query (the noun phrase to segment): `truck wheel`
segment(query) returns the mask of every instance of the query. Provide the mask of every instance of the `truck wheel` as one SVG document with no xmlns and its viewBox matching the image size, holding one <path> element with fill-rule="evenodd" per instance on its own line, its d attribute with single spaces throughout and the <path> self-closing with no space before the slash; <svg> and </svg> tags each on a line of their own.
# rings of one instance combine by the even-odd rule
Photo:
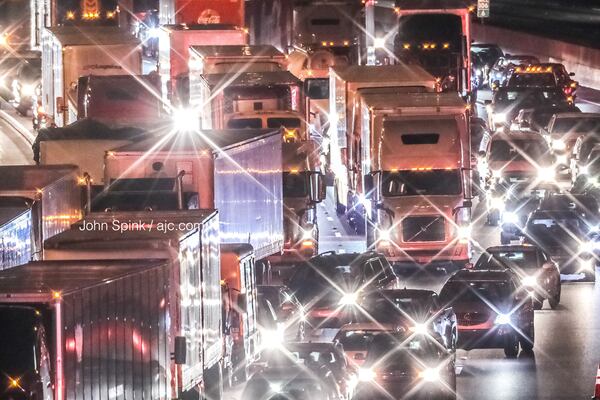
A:
<svg viewBox="0 0 600 400">
<path fill-rule="evenodd" d="M 224 384 L 225 388 L 230 389 L 233 387 L 233 367 L 230 363 L 229 365 L 224 367 L 222 374 L 224 380 Z"/>
<path fill-rule="evenodd" d="M 595 282 L 596 278 L 595 277 L 595 270 L 594 272 L 590 271 L 585 271 L 584 276 L 585 274 L 584 280 L 588 282 Z"/>
<path fill-rule="evenodd" d="M 506 357 L 509 358 L 514 358 L 518 356 L 519 350 L 519 339 L 516 334 L 513 334 L 505 336 L 504 351 Z"/>
<path fill-rule="evenodd" d="M 558 306 L 560 302 L 561 296 L 561 287 L 559 286 L 557 293 L 549 299 L 548 300 L 549 304 L 552 309 L 556 309 Z"/>
<path fill-rule="evenodd" d="M 346 210 L 345 206 L 340 203 L 339 200 L 339 196 L 337 192 L 337 190 L 334 185 L 334 197 L 336 208 L 336 213 L 338 216 L 342 216 L 345 214 Z"/>
<path fill-rule="evenodd" d="M 533 298 L 533 306 L 534 310 L 541 310 L 543 307 L 543 299 L 539 299 L 535 298 L 534 300 Z"/>
<path fill-rule="evenodd" d="M 222 372 L 221 363 L 218 363 L 205 372 L 204 376 L 205 392 L 203 396 L 205 400 L 221 400 L 223 397 L 223 379 Z"/>
<path fill-rule="evenodd" d="M 495 210 L 490 211 L 487 216 L 487 221 L 488 225 L 493 226 L 497 226 L 500 218 L 499 211 Z"/>
<path fill-rule="evenodd" d="M 249 374 L 247 363 L 245 357 L 241 358 L 243 359 L 238 360 L 237 364 L 234 367 L 233 373 L 233 377 L 236 383 L 238 384 L 246 382 L 248 378 Z"/>
<path fill-rule="evenodd" d="M 532 325 L 529 331 L 529 335 L 521 335 L 519 339 L 520 344 L 523 351 L 529 353 L 533 351 L 535 336 L 535 329 L 533 325 Z"/>
<path fill-rule="evenodd" d="M 500 241 L 502 245 L 505 245 L 510 244 L 511 240 L 509 236 L 508 238 L 504 233 L 505 232 L 501 232 L 500 235 Z"/>
</svg>

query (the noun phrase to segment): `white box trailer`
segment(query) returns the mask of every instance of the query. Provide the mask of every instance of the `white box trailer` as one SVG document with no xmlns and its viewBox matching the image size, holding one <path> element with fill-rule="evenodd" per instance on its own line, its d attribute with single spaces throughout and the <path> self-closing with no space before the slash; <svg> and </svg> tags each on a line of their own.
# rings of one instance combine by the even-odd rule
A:
<svg viewBox="0 0 600 400">
<path fill-rule="evenodd" d="M 161 368 L 150 378 L 134 380 L 132 391 L 144 394 L 139 397 L 154 399 L 180 399 L 183 393 L 193 394 L 203 387 L 207 398 L 219 399 L 222 391 L 222 366 L 223 354 L 221 282 L 218 213 L 214 210 L 191 210 L 167 212 L 127 212 L 91 213 L 70 229 L 45 242 L 45 259 L 54 263 L 58 272 L 62 267 L 59 261 L 72 264 L 74 260 L 119 260 L 128 259 L 130 263 L 151 263 L 155 260 L 166 260 L 165 282 L 157 287 L 139 281 L 133 286 L 120 286 L 119 293 L 105 294 L 107 301 L 116 303 L 112 312 L 110 302 L 102 310 L 117 317 L 123 302 L 126 308 L 141 307 L 140 314 L 158 305 L 161 310 L 168 313 L 162 324 L 148 322 L 137 316 L 132 320 L 125 318 L 121 324 L 138 324 L 139 343 L 146 343 L 148 350 L 140 349 L 147 364 L 145 368 Z M 185 363 L 176 365 L 169 357 L 158 362 L 153 357 L 152 341 L 162 338 L 168 342 L 169 355 L 175 352 L 177 337 L 185 337 Z M 78 384 L 67 379 L 65 386 L 67 399 L 79 399 Z M 63 307 L 74 307 L 76 316 L 94 303 L 68 304 Z M 128 296 L 139 296 L 148 295 L 144 303 L 128 302 Z M 163 391 L 149 391 L 156 379 L 165 385 Z M 103 375 L 100 369 L 97 379 L 101 382 L 116 378 Z M 91 336 L 94 328 L 83 325 L 83 341 L 85 344 L 86 328 Z M 101 391 L 100 397 L 90 397 L 104 400 L 112 397 Z M 127 381 L 110 386 L 115 390 L 120 384 L 128 388 Z M 129 393 L 123 398 L 137 398 L 138 394 Z M 69 335 L 69 329 L 65 326 L 64 335 Z M 68 303 L 82 303 L 80 299 Z M 65 367 L 70 360 L 64 359 Z M 49 286 L 56 290 L 59 286 Z"/>
<path fill-rule="evenodd" d="M 200 135 L 186 132 L 172 136 L 168 141 L 163 138 L 153 138 L 114 149 L 107 153 L 105 161 L 105 185 L 112 187 L 94 201 L 94 210 L 115 209 L 131 210 L 160 207 L 168 193 L 155 192 L 158 198 L 154 199 L 146 192 L 138 191 L 143 184 L 151 188 L 155 182 L 171 180 L 170 188 L 174 187 L 176 178 L 184 171 L 181 182 L 185 208 L 215 208 L 219 210 L 221 238 L 223 243 L 249 243 L 253 246 L 257 260 L 281 253 L 283 246 L 282 142 L 280 130 L 247 130 L 202 131 Z M 131 191 L 119 189 L 128 187 L 136 189 Z"/>
<path fill-rule="evenodd" d="M 39 111 L 36 106 L 34 111 L 37 121 L 45 120 L 46 127 L 54 124 L 60 127 L 76 121 L 77 117 L 77 85 L 79 77 L 89 75 L 142 75 L 142 59 L 140 41 L 128 32 L 115 27 L 81 26 L 61 26 L 44 29 L 42 41 L 42 89 L 41 98 L 37 102 L 42 106 Z"/>
<path fill-rule="evenodd" d="M 71 165 L 57 165 L 53 166 L 0 166 L 0 243 L 0 270 L 24 264 L 32 260 L 42 260 L 43 244 L 44 240 L 67 229 L 75 222 L 81 218 L 81 193 L 78 183 L 78 167 Z"/>
</svg>

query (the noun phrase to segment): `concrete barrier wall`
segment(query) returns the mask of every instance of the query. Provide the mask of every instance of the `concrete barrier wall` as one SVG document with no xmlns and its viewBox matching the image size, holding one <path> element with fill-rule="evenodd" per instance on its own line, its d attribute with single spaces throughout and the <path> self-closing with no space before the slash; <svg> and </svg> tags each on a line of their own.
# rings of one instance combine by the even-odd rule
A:
<svg viewBox="0 0 600 400">
<path fill-rule="evenodd" d="M 563 63 L 569 72 L 575 72 L 575 79 L 583 86 L 600 89 L 600 50 L 576 45 L 561 41 L 546 38 L 534 35 L 486 25 L 474 24 L 473 35 L 476 42 L 498 43 L 507 53 L 516 54 L 529 54 L 537 56 L 542 62 L 546 61 Z"/>
</svg>

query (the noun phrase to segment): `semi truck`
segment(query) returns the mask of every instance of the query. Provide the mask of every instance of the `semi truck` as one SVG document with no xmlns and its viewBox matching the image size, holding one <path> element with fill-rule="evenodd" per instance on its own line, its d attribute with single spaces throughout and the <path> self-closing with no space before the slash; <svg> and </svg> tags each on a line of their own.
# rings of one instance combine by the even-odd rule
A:
<svg viewBox="0 0 600 400">
<path fill-rule="evenodd" d="M 383 93 L 387 91 L 399 94 L 405 92 L 433 92 L 437 90 L 437 83 L 434 77 L 418 66 L 410 66 L 402 64 L 383 66 L 361 66 L 335 67 L 331 68 L 329 93 L 330 97 L 330 109 L 329 113 L 330 127 L 330 158 L 331 168 L 335 176 L 334 181 L 334 193 L 336 210 L 339 215 L 347 214 L 351 224 L 358 233 L 364 233 L 364 223 L 362 205 L 363 199 L 355 189 L 360 178 L 358 174 L 358 166 L 353 163 L 357 151 L 358 139 L 355 140 L 355 132 L 357 125 L 361 123 L 359 109 L 360 91 L 365 90 L 372 90 L 376 89 Z"/>
<path fill-rule="evenodd" d="M 90 75 L 80 77 L 77 86 L 77 120 L 89 118 L 112 127 L 121 126 L 130 126 L 155 128 L 157 123 L 165 116 L 160 91 L 160 77 L 156 74 L 148 75 L 110 75 L 106 76 Z"/>
<path fill-rule="evenodd" d="M 185 0 L 159 0 L 160 16 L 160 21 L 161 25 L 177 24 L 184 24 L 189 26 L 196 25 L 229 25 L 243 27 L 245 19 L 245 13 L 244 0 L 196 0 L 192 2 Z"/>
<path fill-rule="evenodd" d="M 58 399 L 98 398 L 103 399 L 115 397 L 160 399 L 203 398 L 220 399 L 222 395 L 222 371 L 223 349 L 220 274 L 219 226 L 218 213 L 212 209 L 168 212 L 115 212 L 91 213 L 67 230 L 45 242 L 45 260 L 41 265 L 49 282 L 33 279 L 34 288 L 49 287 L 55 310 L 55 333 L 57 361 L 63 366 L 57 369 Z M 84 275 L 93 282 L 78 290 L 60 286 L 60 282 L 78 282 L 77 277 Z M 152 271 L 147 279 L 142 275 L 148 268 Z M 127 277 L 128 281 L 121 281 L 120 276 Z M 115 275 L 102 275 L 109 271 Z"/>
<path fill-rule="evenodd" d="M 395 12 L 398 18 L 398 29 L 394 41 L 394 53 L 400 62 L 417 63 L 441 81 L 442 88 L 446 90 L 455 90 L 465 96 L 471 93 L 471 13 L 474 9 L 471 0 L 396 0 Z"/>
<path fill-rule="evenodd" d="M 157 203 L 149 203 L 153 199 L 148 193 L 158 191 L 160 183 L 171 195 L 181 194 L 171 205 L 181 208 L 215 208 L 219 210 L 221 238 L 223 243 L 248 243 L 252 245 L 257 260 L 263 260 L 272 255 L 280 253 L 283 247 L 282 152 L 281 130 L 227 130 L 223 131 L 204 131 L 200 134 L 185 132 L 173 135 L 166 140 L 157 137 L 110 150 L 105 157 L 105 194 L 97 198 L 92 208 L 97 210 L 114 209 L 128 210 L 149 208 L 157 209 L 166 197 L 162 195 L 155 197 Z"/>
<path fill-rule="evenodd" d="M 193 46 L 224 45 L 244 45 L 248 44 L 247 31 L 241 25 L 205 24 L 200 24 L 174 24 L 162 26 L 158 31 L 159 50 L 158 71 L 161 77 L 161 85 L 163 101 L 173 107 L 182 107 L 187 106 L 189 99 L 189 84 L 190 78 L 189 74 L 190 56 L 189 48 Z M 214 3 L 226 3 L 220 0 Z"/>
<path fill-rule="evenodd" d="M 283 71 L 287 69 L 287 56 L 273 46 L 267 45 L 214 45 L 210 46 L 191 46 L 189 50 L 190 52 L 190 73 L 200 75 L 224 73 L 247 72 L 256 72 Z"/>
<path fill-rule="evenodd" d="M 59 26 L 45 29 L 42 40 L 42 82 L 41 94 L 34 103 L 33 122 L 36 129 L 47 126 L 65 126 L 77 120 L 77 85 L 80 77 L 90 75 L 142 75 L 142 58 L 140 42 L 129 32 L 112 27 L 80 26 Z"/>
<path fill-rule="evenodd" d="M 82 214 L 81 205 L 81 191 L 78 185 L 79 171 L 77 167 L 72 165 L 40 166 L 0 166 L 0 173 L 1 178 L 0 187 L 0 270 L 24 264 L 32 260 L 40 260 L 43 256 L 43 241 L 69 228 L 71 224 L 80 219 Z"/>
<path fill-rule="evenodd" d="M 440 263 L 447 264 L 446 268 L 462 267 L 470 260 L 471 178 L 469 110 L 464 100 L 456 93 L 406 93 L 401 95 L 366 91 L 360 94 L 360 118 L 353 137 L 359 145 L 349 162 L 357 168 L 356 192 L 366 197 L 363 204 L 367 221 L 366 226 L 366 236 L 367 246 L 383 253 L 390 262 L 399 263 L 405 262 L 440 267 Z"/>
<path fill-rule="evenodd" d="M 201 125 L 203 129 L 222 129 L 228 126 L 228 121 L 233 118 L 236 113 L 244 114 L 243 118 L 266 111 L 290 111 L 298 113 L 300 117 L 304 117 L 304 107 L 302 82 L 288 71 L 273 71 L 271 72 L 241 72 L 222 74 L 210 74 L 202 76 L 194 73 L 190 75 L 190 105 L 192 110 L 200 114 Z"/>
<path fill-rule="evenodd" d="M 104 157 L 107 150 L 140 140 L 148 136 L 147 131 L 141 128 L 123 127 L 110 127 L 100 122 L 86 118 L 61 128 L 45 128 L 40 130 L 33 144 L 34 161 L 39 165 L 48 166 L 67 163 L 78 166 L 82 174 L 86 174 L 87 182 L 94 186 L 103 186 L 104 173 L 103 168 Z"/>
</svg>

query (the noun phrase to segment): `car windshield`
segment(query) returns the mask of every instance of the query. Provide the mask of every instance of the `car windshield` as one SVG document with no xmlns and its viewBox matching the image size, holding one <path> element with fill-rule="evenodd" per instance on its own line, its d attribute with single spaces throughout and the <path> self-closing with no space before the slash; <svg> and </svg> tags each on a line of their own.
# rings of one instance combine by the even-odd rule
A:
<svg viewBox="0 0 600 400">
<path fill-rule="evenodd" d="M 543 159 L 548 157 L 548 149 L 546 144 L 542 138 L 539 140 L 523 140 L 519 139 L 515 140 L 496 140 L 492 141 L 490 159 L 492 161 L 524 161 L 539 162 Z"/>
<path fill-rule="evenodd" d="M 267 127 L 270 128 L 282 128 L 280 127 L 289 128 L 299 128 L 301 125 L 301 120 L 298 118 L 268 118 L 267 121 Z"/>
<path fill-rule="evenodd" d="M 445 284 L 440 293 L 440 297 L 445 304 L 460 303 L 477 303 L 490 304 L 498 308 L 503 308 L 511 297 L 510 288 L 508 282 L 502 281 L 451 281 Z"/>
<path fill-rule="evenodd" d="M 408 339 L 406 337 L 395 335 L 377 335 L 369 346 L 365 363 L 366 366 L 377 364 L 377 368 L 382 370 L 412 371 L 417 367 L 423 368 L 423 364 L 436 363 L 444 357 L 444 353 L 440 345 L 433 339 L 427 336 Z"/>
<path fill-rule="evenodd" d="M 374 337 L 382 333 L 382 330 L 358 330 L 354 331 L 350 330 L 351 331 L 343 331 L 336 337 L 343 346 L 344 351 L 362 351 L 366 350 L 372 341 Z"/>
<path fill-rule="evenodd" d="M 306 79 L 305 83 L 307 96 L 311 99 L 317 100 L 322 99 L 329 99 L 329 78 L 323 78 L 321 79 Z"/>
<path fill-rule="evenodd" d="M 494 96 L 494 103 L 505 106 L 513 103 L 517 103 L 520 109 L 547 106 L 555 106 L 569 104 L 563 92 L 559 90 L 512 90 L 509 89 L 505 90 L 499 90 Z"/>
<path fill-rule="evenodd" d="M 538 269 L 539 267 L 535 250 L 526 251 L 518 250 L 509 250 L 507 251 L 495 251 L 490 254 L 484 254 L 480 257 L 475 266 L 475 269 L 486 270 L 495 270 L 507 268 L 516 269 L 521 269 L 525 270 L 530 269 Z"/>
<path fill-rule="evenodd" d="M 241 118 L 239 119 L 232 119 L 227 122 L 227 127 L 230 129 L 258 129 L 262 128 L 262 120 L 259 118 Z"/>
<path fill-rule="evenodd" d="M 431 296 L 418 296 L 414 297 L 406 296 L 387 296 L 378 295 L 365 298 L 360 304 L 366 312 L 364 322 L 368 322 L 373 319 L 380 322 L 389 322 L 391 317 L 402 318 L 409 317 L 412 319 L 420 321 L 426 317 L 428 313 L 433 307 Z"/>
<path fill-rule="evenodd" d="M 600 118 L 557 118 L 554 123 L 552 127 L 552 133 L 559 133 L 580 132 L 585 133 L 589 132 L 600 133 Z"/>
<path fill-rule="evenodd" d="M 36 370 L 34 349 L 36 341 L 36 332 L 38 324 L 38 317 L 32 308 L 18 307 L 3 307 L 0 307 L 0 338 L 2 338 L 2 351 L 0 351 L 0 390 L 3 394 L 6 389 L 6 375 L 14 378 L 21 377 Z"/>
<path fill-rule="evenodd" d="M 304 197 L 308 195 L 308 178 L 306 172 L 299 172 L 295 173 L 289 172 L 283 172 L 283 197 L 294 198 Z"/>
<path fill-rule="evenodd" d="M 497 47 L 489 46 L 491 47 L 480 47 L 472 46 L 471 51 L 477 55 L 484 63 L 489 65 L 493 63 L 500 57 L 503 55 L 501 50 Z"/>
<path fill-rule="evenodd" d="M 507 87 L 541 87 L 556 86 L 555 76 L 551 73 L 515 73 L 509 80 Z"/>
<path fill-rule="evenodd" d="M 457 170 L 427 170 L 425 171 L 410 171 L 384 172 L 383 179 L 383 196 L 388 197 L 415 196 L 448 195 L 456 195 L 460 194 L 462 190 L 460 172 Z"/>
</svg>

